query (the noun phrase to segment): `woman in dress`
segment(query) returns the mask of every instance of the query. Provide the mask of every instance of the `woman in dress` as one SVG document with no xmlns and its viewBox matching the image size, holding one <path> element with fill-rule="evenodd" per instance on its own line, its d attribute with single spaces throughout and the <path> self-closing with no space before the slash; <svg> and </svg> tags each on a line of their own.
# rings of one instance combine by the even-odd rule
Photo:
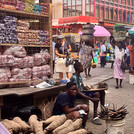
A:
<svg viewBox="0 0 134 134">
<path fill-rule="evenodd" d="M 114 77 L 116 80 L 116 88 L 120 88 L 118 87 L 122 88 L 122 83 L 123 79 L 127 78 L 125 76 L 125 70 L 124 72 L 121 68 L 122 57 L 123 59 L 125 55 L 124 49 L 122 47 L 122 43 L 120 42 L 118 43 L 116 43 L 115 50 L 115 54 L 114 69 Z M 120 79 L 120 83 L 119 85 L 119 81 Z"/>
<path fill-rule="evenodd" d="M 67 52 L 70 52 L 71 51 L 71 47 L 69 43 L 70 42 L 65 41 L 65 37 L 63 35 L 59 35 L 61 36 L 58 36 L 58 43 L 56 43 L 55 48 L 55 55 L 59 58 L 65 59 L 66 57 Z M 64 63 L 64 69 L 60 68 L 60 65 L 58 70 L 61 70 L 59 71 L 58 71 L 60 80 L 64 79 L 63 78 L 63 69 L 65 73 L 66 71 L 67 78 L 70 79 L 71 77 L 71 72 L 70 74 L 71 70 L 71 66 L 67 67 L 66 68 Z M 62 65 L 61 67 L 63 67 Z"/>
<path fill-rule="evenodd" d="M 84 45 L 82 46 L 83 52 L 83 66 L 85 73 L 86 78 L 89 77 L 91 77 L 90 73 L 92 58 L 94 63 L 93 53 L 93 49 L 94 50 L 90 41 L 85 41 Z"/>
<path fill-rule="evenodd" d="M 132 69 L 133 71 L 134 69 L 134 39 L 132 39 L 131 44 L 131 46 L 129 46 L 130 59 L 130 66 Z"/>
</svg>

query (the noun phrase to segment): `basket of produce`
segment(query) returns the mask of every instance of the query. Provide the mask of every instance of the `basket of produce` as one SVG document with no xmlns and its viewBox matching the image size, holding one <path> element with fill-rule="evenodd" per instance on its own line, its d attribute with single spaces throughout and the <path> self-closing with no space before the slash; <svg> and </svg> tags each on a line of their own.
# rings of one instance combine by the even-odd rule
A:
<svg viewBox="0 0 134 134">
<path fill-rule="evenodd" d="M 83 35 L 84 34 L 92 34 L 92 36 L 95 30 L 94 29 L 84 28 L 82 30 Z"/>
<path fill-rule="evenodd" d="M 81 39 L 84 41 L 88 41 L 93 39 L 94 36 L 89 34 L 83 34 L 82 36 L 81 34 Z"/>
<path fill-rule="evenodd" d="M 83 24 L 83 28 L 88 28 L 93 29 L 95 26 L 92 24 L 88 23 L 84 25 Z"/>
<path fill-rule="evenodd" d="M 122 41 L 126 39 L 126 30 L 124 26 L 122 25 L 116 24 L 114 27 L 113 34 L 115 41 L 120 42 L 118 41 Z"/>
</svg>

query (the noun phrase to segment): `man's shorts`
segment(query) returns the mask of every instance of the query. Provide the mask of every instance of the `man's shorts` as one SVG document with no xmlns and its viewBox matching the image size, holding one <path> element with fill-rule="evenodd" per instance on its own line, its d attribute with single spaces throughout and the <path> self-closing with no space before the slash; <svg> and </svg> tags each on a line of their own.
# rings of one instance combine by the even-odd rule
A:
<svg viewBox="0 0 134 134">
<path fill-rule="evenodd" d="M 90 97 L 93 98 L 95 97 L 95 91 L 90 92 L 88 91 L 79 91 L 85 95 Z M 77 96 L 77 99 L 81 99 L 82 97 L 81 96 Z"/>
</svg>

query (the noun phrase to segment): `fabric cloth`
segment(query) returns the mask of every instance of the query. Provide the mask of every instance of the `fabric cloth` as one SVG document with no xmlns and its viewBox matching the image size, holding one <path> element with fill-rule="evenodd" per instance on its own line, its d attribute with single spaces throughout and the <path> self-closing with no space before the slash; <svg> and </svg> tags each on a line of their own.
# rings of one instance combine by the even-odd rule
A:
<svg viewBox="0 0 134 134">
<path fill-rule="evenodd" d="M 55 48 L 57 48 L 59 54 L 66 54 L 68 49 L 69 49 L 69 42 L 65 41 L 63 46 L 62 46 L 58 43 L 56 43 Z"/>
<path fill-rule="evenodd" d="M 124 53 L 124 49 L 122 49 L 122 51 L 119 50 L 119 51 L 118 51 L 118 48 L 115 48 L 116 50 L 115 51 L 116 51 L 115 57 L 116 57 L 114 62 L 114 78 L 117 78 L 117 79 L 125 79 L 127 77 L 125 76 L 125 71 L 122 71 L 122 69 L 121 69 L 121 62 L 122 62 L 122 59 L 125 53 Z M 118 52 L 118 53 L 117 53 Z"/>
<path fill-rule="evenodd" d="M 133 69 L 134 65 L 134 46 L 132 44 L 129 48 L 130 58 L 130 65 Z"/>
<path fill-rule="evenodd" d="M 92 59 L 92 53 L 94 49 L 90 46 L 84 45 L 82 46 L 83 52 L 83 67 L 84 69 L 89 68 L 90 68 Z"/>
<path fill-rule="evenodd" d="M 53 62 L 55 59 L 55 44 L 57 43 L 53 42 L 52 41 L 53 49 Z"/>
<path fill-rule="evenodd" d="M 53 115 L 60 115 L 64 114 L 63 109 L 64 106 L 68 105 L 70 107 L 68 108 L 73 108 L 74 106 L 74 102 L 75 98 L 70 98 L 68 94 L 66 93 L 62 93 L 57 97 L 56 101 L 54 105 L 53 111 Z"/>
</svg>

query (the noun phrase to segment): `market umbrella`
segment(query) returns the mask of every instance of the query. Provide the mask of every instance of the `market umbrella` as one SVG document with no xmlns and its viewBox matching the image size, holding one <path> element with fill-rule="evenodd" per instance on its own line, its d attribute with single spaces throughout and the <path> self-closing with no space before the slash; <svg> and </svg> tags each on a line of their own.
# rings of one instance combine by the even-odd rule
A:
<svg viewBox="0 0 134 134">
<path fill-rule="evenodd" d="M 94 34 L 95 38 L 96 36 L 100 37 L 105 36 L 111 36 L 110 32 L 104 28 L 105 27 L 95 25 L 94 30 L 95 30 Z"/>
</svg>

